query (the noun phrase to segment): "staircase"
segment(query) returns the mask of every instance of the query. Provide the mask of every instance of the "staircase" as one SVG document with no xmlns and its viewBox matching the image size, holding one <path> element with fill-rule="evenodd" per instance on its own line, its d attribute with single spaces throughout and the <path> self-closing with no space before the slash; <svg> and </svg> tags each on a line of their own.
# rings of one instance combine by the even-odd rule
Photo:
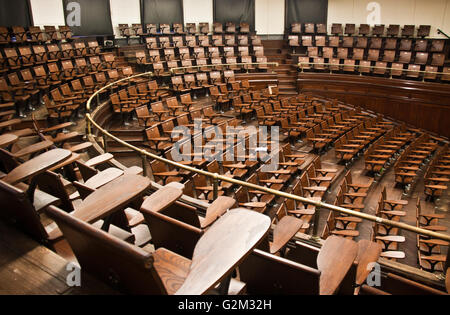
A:
<svg viewBox="0 0 450 315">
<path fill-rule="evenodd" d="M 283 95 L 297 95 L 297 72 L 296 68 L 293 64 L 293 60 L 291 58 L 289 47 L 286 46 L 286 42 L 282 40 L 267 40 L 263 42 L 265 54 L 268 58 L 268 62 L 276 62 L 280 65 L 274 68 L 277 74 L 279 93 Z"/>
</svg>

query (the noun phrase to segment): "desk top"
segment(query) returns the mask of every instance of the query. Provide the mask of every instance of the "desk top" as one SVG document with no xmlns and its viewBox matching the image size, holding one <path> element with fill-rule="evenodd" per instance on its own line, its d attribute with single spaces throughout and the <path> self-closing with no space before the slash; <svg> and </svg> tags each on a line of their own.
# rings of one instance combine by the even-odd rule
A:
<svg viewBox="0 0 450 315">
<path fill-rule="evenodd" d="M 12 185 L 25 180 L 46 171 L 46 170 L 70 157 L 71 153 L 69 150 L 61 149 L 55 149 L 43 153 L 36 157 L 25 162 L 14 169 L 2 180 Z"/>
<path fill-rule="evenodd" d="M 189 273 L 183 284 L 175 294 L 180 295 L 198 295 L 203 294 L 214 287 L 219 282 L 228 276 L 251 252 L 265 236 L 268 232 L 271 224 L 270 218 L 262 214 L 245 209 L 239 208 L 229 211 L 216 221 L 205 233 L 200 239 L 195 247 Z"/>
<path fill-rule="evenodd" d="M 116 168 L 109 168 L 105 170 L 98 173 L 85 182 L 84 184 L 89 187 L 93 189 L 97 189 L 110 182 L 114 180 L 120 176 L 124 174 L 124 171 L 120 169 Z"/>
<path fill-rule="evenodd" d="M 35 153 L 42 151 L 49 148 L 53 145 L 53 141 L 45 140 L 47 141 L 42 141 L 25 147 L 17 152 L 13 153 L 13 156 L 18 158 Z"/>
<path fill-rule="evenodd" d="M 0 148 L 2 148 L 6 147 L 11 144 L 16 142 L 20 138 L 16 135 L 12 134 L 7 133 L 9 134 L 6 134 L 0 135 Z"/>
<path fill-rule="evenodd" d="M 329 295 L 334 294 L 352 265 L 357 255 L 358 251 L 357 243 L 351 240 L 336 236 L 329 236 L 326 240 L 319 253 L 317 260 L 318 271 L 321 271 L 320 282 L 320 295 Z"/>
<path fill-rule="evenodd" d="M 127 204 L 146 190 L 151 184 L 150 179 L 139 175 L 123 175 L 103 186 L 89 195 L 79 206 L 76 210 L 71 213 L 74 216 L 86 222 L 92 223 L 105 217 L 116 211 Z"/>
<path fill-rule="evenodd" d="M 370 240 L 360 240 L 358 243 L 358 252 L 356 260 L 357 260 L 358 264 L 356 278 L 356 284 L 360 285 L 364 282 L 371 271 L 371 269 L 368 269 L 368 265 L 373 262 L 376 262 L 380 256 L 382 249 L 381 244 L 369 241 Z"/>
<path fill-rule="evenodd" d="M 273 232 L 273 240 L 272 245 L 270 248 L 270 254 L 274 254 L 284 247 L 292 237 L 296 235 L 297 232 L 301 229 L 303 225 L 303 221 L 293 216 L 284 216 L 277 224 Z"/>
</svg>

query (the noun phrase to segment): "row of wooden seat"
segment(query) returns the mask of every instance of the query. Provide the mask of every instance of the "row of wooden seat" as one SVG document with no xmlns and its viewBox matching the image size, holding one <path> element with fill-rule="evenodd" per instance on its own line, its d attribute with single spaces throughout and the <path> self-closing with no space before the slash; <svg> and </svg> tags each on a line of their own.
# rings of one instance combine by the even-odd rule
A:
<svg viewBox="0 0 450 315">
<path fill-rule="evenodd" d="M 391 160 L 397 160 L 399 151 L 413 139 L 414 139 L 415 135 L 408 132 L 401 132 L 399 128 L 395 128 L 388 131 L 388 132 L 373 143 L 364 154 L 365 166 L 365 170 L 372 174 L 382 174 L 386 168 L 390 166 Z M 381 128 L 377 127 L 373 130 L 380 129 Z"/>
<path fill-rule="evenodd" d="M 197 29 L 196 23 L 188 23 L 184 26 L 180 23 L 173 23 L 172 25 L 165 23 L 155 24 L 157 23 L 146 23 L 145 28 L 140 24 L 134 23 L 131 27 L 127 24 L 119 24 L 120 35 L 124 37 L 137 36 L 144 36 L 160 34 L 195 34 L 199 33 L 204 34 L 208 34 L 211 32 L 209 22 L 200 22 Z M 225 23 L 225 30 L 223 24 L 215 21 L 212 25 L 212 31 L 214 34 L 233 33 L 248 34 L 250 31 L 248 23 L 242 22 L 237 26 L 232 22 Z"/>
<path fill-rule="evenodd" d="M 382 244 L 382 251 L 381 257 L 396 261 L 396 260 L 405 258 L 405 253 L 399 250 L 399 244 L 404 243 L 406 240 L 404 236 L 399 235 L 400 230 L 396 227 L 389 226 L 374 222 L 372 226 L 372 241 Z M 408 204 L 408 201 L 397 199 L 388 199 L 385 185 L 383 187 L 375 213 L 376 216 L 395 221 L 400 221 L 407 213 L 403 211 L 403 207 Z"/>
<path fill-rule="evenodd" d="M 301 71 L 324 71 L 353 74 L 382 76 L 391 78 L 393 77 L 407 79 L 413 79 L 430 80 L 444 82 L 450 81 L 450 67 L 442 67 L 426 65 L 406 64 L 394 62 L 390 63 L 381 61 L 373 62 L 375 61 L 344 59 L 332 58 L 328 59 L 322 58 L 313 58 L 312 60 L 308 57 L 299 57 Z"/>
<path fill-rule="evenodd" d="M 205 47 L 200 47 L 194 48 L 192 54 L 190 48 L 177 48 L 178 53 L 175 53 L 176 50 L 172 48 L 164 48 L 162 56 L 158 49 L 152 49 L 148 51 L 148 57 L 146 51 L 137 51 L 135 54 L 136 62 L 142 64 L 149 63 L 185 60 L 198 60 L 207 58 L 212 60 L 216 58 L 220 59 L 228 57 L 247 57 L 251 56 L 258 57 L 264 57 L 264 50 L 263 46 L 254 46 L 251 55 L 249 52 L 248 46 L 239 46 L 239 54 L 235 54 L 235 47 L 224 47 L 223 49 L 218 47 L 208 47 L 206 54 L 205 51 Z M 147 63 L 147 56 L 149 61 Z"/>
<path fill-rule="evenodd" d="M 375 37 L 368 38 L 366 37 L 356 37 L 350 36 L 341 38 L 337 36 L 306 36 L 288 35 L 288 45 L 294 49 L 295 54 L 295 47 L 305 47 L 309 48 L 320 47 L 345 48 L 375 49 L 384 50 L 408 51 L 421 52 L 444 52 L 445 41 L 441 39 L 414 39 L 383 38 Z"/>
<path fill-rule="evenodd" d="M 182 48 L 187 47 L 191 48 L 200 47 L 208 47 L 212 46 L 219 47 L 227 46 L 231 47 L 240 46 L 261 46 L 262 44 L 260 37 L 256 35 L 210 35 L 188 35 L 184 36 L 173 36 L 145 37 L 145 41 L 144 43 L 149 50 L 153 49 L 176 48 L 174 47 Z"/>
<path fill-rule="evenodd" d="M 318 58 L 320 57 L 330 59 L 347 59 L 356 60 L 393 62 L 404 63 L 413 63 L 421 65 L 443 66 L 445 62 L 445 55 L 442 53 L 438 53 L 418 52 L 414 53 L 406 51 L 401 51 L 397 53 L 395 50 L 384 50 L 382 56 L 380 56 L 380 50 L 376 49 L 369 49 L 366 54 L 364 48 L 353 48 L 350 55 L 348 48 L 337 48 L 337 53 L 335 53 L 335 49 L 331 47 L 323 47 L 320 54 L 318 47 L 308 47 L 308 58 Z M 302 59 L 307 57 L 298 57 Z"/>
<path fill-rule="evenodd" d="M 87 48 L 84 42 L 76 42 L 73 47 L 71 43 L 61 44 L 61 48 L 56 44 L 25 46 L 19 47 L 17 52 L 16 48 L 4 48 L 3 51 L 4 56 L 0 53 L 1 67 L 0 71 L 3 72 L 10 70 L 14 70 L 23 67 L 29 67 L 45 63 L 74 59 L 81 57 L 99 57 L 103 55 L 97 41 L 89 41 Z M 114 56 L 111 52 L 110 54 L 105 54 L 102 58 L 110 62 L 114 62 Z"/>
<path fill-rule="evenodd" d="M 26 29 L 22 26 L 13 26 L 10 28 L 4 26 L 0 26 L 0 44 L 11 44 L 34 43 L 41 43 L 49 41 L 72 41 L 72 33 L 70 27 L 66 26 L 59 26 L 57 30 L 55 26 L 44 26 L 44 31 L 38 26 L 31 26 Z"/>
<path fill-rule="evenodd" d="M 424 134 L 413 141 L 399 157 L 394 165 L 395 178 L 395 182 L 400 185 L 406 190 L 412 186 L 417 179 L 418 173 L 421 167 L 426 164 L 431 155 L 433 155 L 438 146 L 435 142 L 430 143 L 426 134 Z"/>
<path fill-rule="evenodd" d="M 434 201 L 437 198 L 441 196 L 444 191 L 448 188 L 448 182 L 450 181 L 449 162 L 449 152 L 447 144 L 442 147 L 438 149 L 436 155 L 432 159 L 425 173 L 424 178 L 424 183 L 425 185 L 424 192 L 426 196 L 426 200 Z"/>
<path fill-rule="evenodd" d="M 401 31 L 401 37 L 414 37 L 415 33 L 416 25 L 404 25 Z M 400 25 L 394 24 L 390 24 L 386 31 L 386 36 L 399 36 L 400 29 Z M 431 25 L 420 25 L 417 29 L 417 37 L 424 37 L 429 36 Z M 380 24 L 374 26 L 372 32 L 373 35 L 381 36 L 384 35 L 384 31 L 385 25 Z M 370 31 L 370 26 L 367 24 L 360 24 L 359 31 L 359 35 L 369 35 Z M 343 34 L 342 24 L 337 23 L 333 23 L 331 33 L 334 34 Z M 345 29 L 345 34 L 351 35 L 356 33 L 356 28 L 355 24 L 346 24 Z"/>
<path fill-rule="evenodd" d="M 417 234 L 416 238 L 417 240 L 418 260 L 420 268 L 421 268 L 430 272 L 439 272 L 443 274 L 445 261 L 446 261 L 445 248 L 448 248 L 449 243 L 445 241 L 424 236 Z M 420 197 L 418 196 L 416 206 L 416 226 L 422 228 L 433 231 L 445 232 L 447 229 L 443 226 L 439 225 L 439 220 L 445 218 L 446 215 L 430 212 L 425 213 L 422 208 Z"/>
<path fill-rule="evenodd" d="M 364 203 L 374 179 L 370 179 L 365 183 L 354 183 L 352 177 L 350 170 L 348 170 L 338 189 L 336 199 L 334 204 L 338 206 L 361 212 L 364 208 Z M 358 227 L 358 223 L 362 222 L 362 219 L 343 214 L 338 214 L 330 210 L 321 238 L 326 239 L 331 235 L 336 235 L 351 239 L 359 236 Z"/>
</svg>

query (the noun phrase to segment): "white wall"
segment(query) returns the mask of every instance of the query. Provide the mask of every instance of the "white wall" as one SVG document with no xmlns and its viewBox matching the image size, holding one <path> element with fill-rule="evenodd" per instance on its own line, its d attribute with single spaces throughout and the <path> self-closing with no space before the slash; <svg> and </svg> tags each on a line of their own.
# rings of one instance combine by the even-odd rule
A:
<svg viewBox="0 0 450 315">
<path fill-rule="evenodd" d="M 285 6 L 285 1 L 281 0 L 255 0 L 255 29 L 258 34 L 268 34 L 266 35 L 283 34 L 284 32 Z"/>
<path fill-rule="evenodd" d="M 61 0 L 30 0 L 30 2 L 34 24 L 34 25 L 39 26 L 45 26 L 43 25 L 54 26 L 65 25 L 63 5 Z"/>
<path fill-rule="evenodd" d="M 213 0 L 183 0 L 184 20 L 185 24 L 188 23 L 196 23 L 198 28 L 198 23 L 203 22 L 208 22 L 212 30 L 213 18 Z"/>
<path fill-rule="evenodd" d="M 368 3 L 377 3 L 379 6 L 380 20 L 380 24 L 385 24 L 386 28 L 390 24 L 398 24 L 401 26 L 408 24 L 419 26 L 420 25 L 431 25 L 430 37 L 441 37 L 437 33 L 437 28 L 442 29 L 445 33 L 450 33 L 450 0 L 395 0 L 397 1 L 388 0 L 329 0 L 328 7 L 328 25 L 331 30 L 331 23 L 353 23 L 358 25 L 368 23 L 367 19 L 372 10 L 367 10 Z"/>
<path fill-rule="evenodd" d="M 119 24 L 129 24 L 129 25 L 133 24 L 141 23 L 140 8 L 140 0 L 110 0 L 111 19 L 114 33 L 117 37 L 120 33 L 118 27 Z"/>
</svg>

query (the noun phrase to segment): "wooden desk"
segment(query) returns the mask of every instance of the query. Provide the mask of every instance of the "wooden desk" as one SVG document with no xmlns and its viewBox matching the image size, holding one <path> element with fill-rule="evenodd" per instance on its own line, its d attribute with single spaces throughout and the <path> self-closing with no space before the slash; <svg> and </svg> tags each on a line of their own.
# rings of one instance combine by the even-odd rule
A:
<svg viewBox="0 0 450 315">
<path fill-rule="evenodd" d="M 372 270 L 367 268 L 369 264 L 377 261 L 381 254 L 382 250 L 381 244 L 380 244 L 366 240 L 360 240 L 358 243 L 358 252 L 356 260 L 358 264 L 356 276 L 356 284 L 359 285 L 363 284 L 367 277 Z"/>
<path fill-rule="evenodd" d="M 19 183 L 46 171 L 46 170 L 70 157 L 71 153 L 69 150 L 61 149 L 55 149 L 46 152 L 20 165 L 11 171 L 3 180 L 8 183 L 12 185 Z"/>
<path fill-rule="evenodd" d="M 214 223 L 205 233 L 200 239 L 195 247 L 189 273 L 180 289 L 174 294 L 179 295 L 196 295 L 205 294 L 219 282 L 226 279 L 222 292 L 228 292 L 229 276 L 233 271 L 251 252 L 266 235 L 269 230 L 271 222 L 269 217 L 249 210 L 239 208 L 230 211 L 225 214 Z"/>
<path fill-rule="evenodd" d="M 75 211 L 71 212 L 72 215 L 79 219 L 89 223 L 93 223 L 99 220 L 109 216 L 115 212 L 125 207 L 125 206 L 143 193 L 150 187 L 151 183 L 149 178 L 138 175 L 124 175 L 112 181 L 93 192 L 86 198 L 83 201 Z M 58 227 L 49 232 L 49 239 L 56 239 L 62 236 L 62 234 Z"/>
<path fill-rule="evenodd" d="M 89 187 L 93 189 L 97 189 L 110 182 L 116 179 L 120 176 L 124 174 L 124 171 L 120 169 L 116 168 L 109 168 L 105 170 L 100 172 L 87 180 L 84 184 Z"/>
<path fill-rule="evenodd" d="M 53 145 L 53 141 L 45 140 L 47 141 L 43 141 L 27 146 L 20 150 L 12 154 L 15 158 L 19 158 L 24 156 L 31 155 L 38 152 L 45 150 L 49 148 Z"/>
<path fill-rule="evenodd" d="M 104 218 L 121 208 L 143 193 L 146 189 L 150 187 L 151 183 L 149 178 L 137 175 L 124 175 L 105 185 L 91 194 L 85 199 L 83 201 L 76 210 L 71 213 L 74 216 L 84 221 L 91 223 Z"/>
<path fill-rule="evenodd" d="M 295 217 L 291 216 L 284 216 L 277 224 L 273 232 L 273 241 L 270 247 L 270 254 L 274 254 L 282 249 L 297 232 L 301 229 L 303 225 L 303 221 Z"/>
<path fill-rule="evenodd" d="M 1 129 L 13 126 L 14 125 L 21 123 L 23 121 L 20 119 L 11 119 L 13 120 L 9 120 L 1 122 L 0 123 L 0 129 Z"/>
<path fill-rule="evenodd" d="M 321 249 L 317 258 L 317 262 L 318 270 L 321 271 L 320 282 L 320 295 L 330 295 L 335 293 L 348 271 L 351 267 L 358 253 L 358 246 L 354 241 L 340 237 L 334 236 L 327 237 L 327 239 Z"/>
<path fill-rule="evenodd" d="M 19 137 L 17 135 L 11 134 L 2 134 L 4 135 L 0 135 L 0 148 L 4 148 L 18 141 Z"/>
</svg>

